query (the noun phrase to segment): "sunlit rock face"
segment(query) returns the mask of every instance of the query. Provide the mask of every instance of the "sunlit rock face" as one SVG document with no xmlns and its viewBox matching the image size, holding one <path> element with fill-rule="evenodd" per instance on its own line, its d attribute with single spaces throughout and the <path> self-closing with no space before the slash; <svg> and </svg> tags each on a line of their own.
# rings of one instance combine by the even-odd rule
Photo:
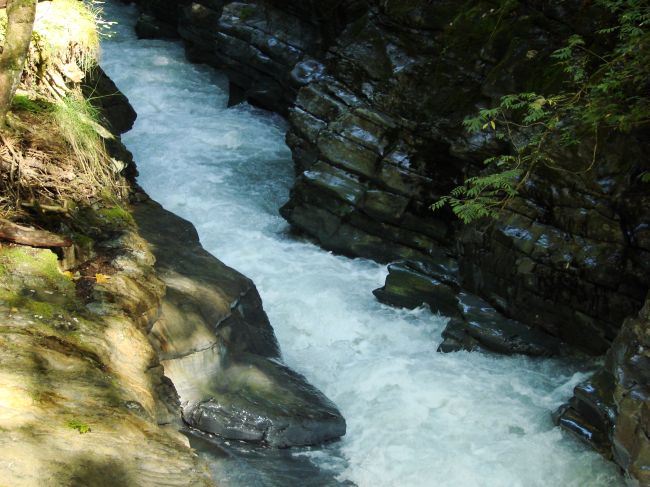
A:
<svg viewBox="0 0 650 487">
<path fill-rule="evenodd" d="M 152 328 L 150 335 L 158 350 L 166 375 L 175 385 L 179 394 L 185 422 L 202 431 L 216 434 L 223 438 L 256 442 L 279 447 L 316 444 L 343 436 L 346 429 L 344 420 L 334 404 L 302 377 L 281 363 L 279 347 L 255 286 L 249 279 L 223 264 L 202 248 L 193 225 L 148 200 L 136 206 L 135 215 L 141 232 L 154 249 L 157 273 L 166 285 L 166 293 L 162 304 L 161 315 Z"/>
<path fill-rule="evenodd" d="M 16 487 L 67 486 L 152 486 L 213 486 L 206 468 L 190 450 L 186 439 L 176 431 L 179 413 L 175 389 L 164 376 L 157 356 L 146 335 L 146 328 L 155 318 L 165 288 L 152 269 L 153 258 L 145 242 L 135 232 L 127 231 L 117 235 L 112 229 L 106 237 L 95 235 L 93 253 L 102 257 L 102 270 L 111 275 L 101 284 L 93 285 L 89 296 L 81 298 L 72 279 L 63 273 L 56 255 L 51 250 L 3 245 L 0 251 L 0 404 L 0 469 L 3 483 Z"/>
</svg>

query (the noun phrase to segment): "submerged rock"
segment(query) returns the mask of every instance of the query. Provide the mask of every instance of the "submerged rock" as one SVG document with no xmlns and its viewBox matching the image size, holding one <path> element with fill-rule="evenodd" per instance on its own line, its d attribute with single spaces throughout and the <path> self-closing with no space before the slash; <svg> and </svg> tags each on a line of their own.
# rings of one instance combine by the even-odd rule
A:
<svg viewBox="0 0 650 487">
<path fill-rule="evenodd" d="M 282 364 L 278 344 L 254 285 L 249 279 L 224 265 L 201 247 L 197 233 L 192 224 L 167 211 L 152 201 L 144 201 L 135 207 L 135 217 L 143 235 L 155 250 L 157 272 L 167 287 L 161 314 L 149 333 L 157 347 L 168 377 L 172 380 L 179 392 L 184 419 L 190 426 L 230 439 L 258 442 L 277 447 L 316 444 L 343 436 L 346 429 L 345 422 L 335 405 L 305 379 Z"/>
<path fill-rule="evenodd" d="M 481 350 L 505 354 L 522 354 L 534 356 L 547 356 L 559 354 L 567 348 L 558 339 L 541 331 L 506 317 L 486 301 L 473 294 L 461 291 L 455 266 L 445 263 L 427 265 L 415 262 L 403 262 L 389 265 L 389 272 L 384 287 L 374 291 L 375 296 L 382 302 L 400 307 L 413 308 L 426 305 L 434 312 L 451 318 L 442 334 L 443 340 L 438 350 L 445 353 L 463 350 Z"/>
</svg>

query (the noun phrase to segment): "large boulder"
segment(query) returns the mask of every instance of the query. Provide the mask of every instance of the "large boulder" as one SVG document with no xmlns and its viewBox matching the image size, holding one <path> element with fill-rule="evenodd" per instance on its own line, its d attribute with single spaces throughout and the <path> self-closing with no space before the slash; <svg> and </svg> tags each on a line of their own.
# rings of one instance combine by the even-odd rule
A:
<svg viewBox="0 0 650 487">
<path fill-rule="evenodd" d="M 202 248 L 196 231 L 192 224 L 167 211 L 151 200 L 146 200 L 135 206 L 134 214 L 142 234 L 152 247 L 156 260 L 155 269 L 167 288 L 160 316 L 150 329 L 150 336 L 157 349 L 165 371 L 178 390 L 184 421 L 192 427 L 230 439 L 251 441 L 277 447 L 312 445 L 343 436 L 346 430 L 345 421 L 334 404 L 303 377 L 282 364 L 279 347 L 257 291 L 251 280 L 225 265 Z"/>
</svg>

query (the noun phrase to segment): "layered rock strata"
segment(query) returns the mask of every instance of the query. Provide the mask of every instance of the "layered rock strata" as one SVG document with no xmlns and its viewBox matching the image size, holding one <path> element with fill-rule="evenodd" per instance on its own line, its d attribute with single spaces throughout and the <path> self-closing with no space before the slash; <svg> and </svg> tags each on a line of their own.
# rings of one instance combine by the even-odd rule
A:
<svg viewBox="0 0 650 487">
<path fill-rule="evenodd" d="M 212 486 L 207 468 L 190 449 L 186 438 L 179 434 L 180 420 L 177 396 L 173 386 L 165 376 L 157 355 L 147 337 L 147 330 L 156 319 L 164 287 L 153 271 L 153 257 L 145 241 L 130 227 L 110 228 L 102 235 L 96 234 L 91 250 L 88 245 L 88 237 L 76 239 L 76 257 L 68 251 L 62 263 L 51 250 L 4 245 L 0 249 L 0 368 L 0 438 L 2 482 L 14 486 L 183 486 L 187 485 Z M 71 265 L 69 275 L 61 272 Z"/>
<path fill-rule="evenodd" d="M 592 171 L 584 171 L 593 155 L 586 147 L 560 156 L 572 172 L 539 171 L 497 222 L 473 225 L 460 230 L 448 213 L 432 213 L 428 206 L 463 180 L 479 171 L 484 158 L 502 149 L 489 135 L 467 135 L 461 121 L 504 93 L 550 89 L 561 81 L 561 72 L 548 57 L 572 32 L 592 36 L 602 12 L 577 2 L 521 2 L 496 8 L 489 2 L 474 2 L 471 8 L 454 2 L 377 2 L 294 6 L 280 0 L 255 2 L 204 1 L 173 3 L 158 0 L 141 2 L 145 11 L 172 25 L 175 21 L 191 58 L 223 69 L 249 100 L 289 116 L 287 141 L 292 150 L 298 175 L 291 197 L 281 212 L 295 227 L 314 237 L 325 247 L 347 255 L 368 257 L 384 262 L 406 259 L 449 267 L 457 258 L 462 286 L 479 295 L 502 312 L 594 354 L 605 352 L 624 318 L 639 309 L 648 286 L 648 190 L 635 177 L 648 165 L 643 153 L 649 142 L 639 134 L 623 138 L 603 133 L 599 145 L 601 156 Z M 177 9 L 175 18 L 159 11 Z"/>
<path fill-rule="evenodd" d="M 556 419 L 561 426 L 614 460 L 630 474 L 636 485 L 650 485 L 650 403 L 650 306 L 650 297 L 637 316 L 626 320 L 607 354 L 604 367 L 587 381 L 577 386 L 569 404 L 558 411 Z"/>
<path fill-rule="evenodd" d="M 281 211 L 294 227 L 317 239 L 323 247 L 352 256 L 365 256 L 384 262 L 407 260 L 409 264 L 392 268 L 386 286 L 375 294 L 386 302 L 406 307 L 425 303 L 446 313 L 456 314 L 460 288 L 485 301 L 478 308 L 490 311 L 478 320 L 455 316 L 445 333 L 446 350 L 481 347 L 502 352 L 527 352 L 516 340 L 531 341 L 528 331 L 555 343 L 560 340 L 592 354 L 602 354 L 611 346 L 624 319 L 640 309 L 650 283 L 650 195 L 637 176 L 648 168 L 648 134 L 599 134 L 597 160 L 592 169 L 593 145 L 586 144 L 559 156 L 566 171 L 539 170 L 532 176 L 519 197 L 503 210 L 498 220 L 460 227 L 447 212 L 431 213 L 429 205 L 468 177 L 480 173 L 484 158 L 507 149 L 488 135 L 467 135 L 461 122 L 480 108 L 493 105 L 501 95 L 524 91 L 550 92 L 561 85 L 563 72 L 549 57 L 574 32 L 591 39 L 605 13 L 591 2 L 572 1 L 468 2 L 401 0 L 333 3 L 322 2 L 326 15 L 311 1 L 296 6 L 280 0 L 230 2 L 201 0 L 180 2 L 176 19 L 167 19 L 185 40 L 190 58 L 223 69 L 240 92 L 238 97 L 289 115 L 288 142 L 296 164 L 297 177 L 290 200 Z M 141 1 L 147 13 L 154 14 L 167 0 Z M 615 456 L 624 468 L 630 464 Z M 492 341 L 498 335 L 507 339 Z"/>
</svg>

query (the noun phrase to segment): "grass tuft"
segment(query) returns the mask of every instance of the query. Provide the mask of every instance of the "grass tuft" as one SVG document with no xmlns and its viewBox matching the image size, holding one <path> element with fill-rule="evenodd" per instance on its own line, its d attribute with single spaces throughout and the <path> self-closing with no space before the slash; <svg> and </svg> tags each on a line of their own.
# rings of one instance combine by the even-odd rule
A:
<svg viewBox="0 0 650 487">
<path fill-rule="evenodd" d="M 104 126 L 100 112 L 83 96 L 81 85 L 86 74 L 96 65 L 100 43 L 100 29 L 108 24 L 100 19 L 100 3 L 95 0 L 54 0 L 38 3 L 35 23 L 29 55 L 17 95 L 12 102 L 12 110 L 8 125 L 13 129 L 0 135 L 0 217 L 22 216 L 28 210 L 67 213 L 73 203 L 117 206 L 126 194 L 126 184 L 119 172 L 122 166 L 111 159 L 104 142 L 114 137 Z M 6 12 L 0 9 L 0 46 L 6 33 Z"/>
<path fill-rule="evenodd" d="M 67 62 L 75 61 L 83 71 L 87 71 L 96 63 L 99 54 L 100 40 L 97 27 L 98 10 L 93 4 L 77 0 L 52 0 L 54 1 L 39 4 L 37 12 L 34 30 L 44 41 L 47 48 L 47 57 L 61 59 Z"/>
<path fill-rule="evenodd" d="M 13 98 L 11 109 L 16 112 L 27 112 L 35 114 L 45 114 L 52 111 L 53 107 L 52 104 L 40 98 L 33 97 L 23 94 L 18 94 Z"/>
<path fill-rule="evenodd" d="M 101 116 L 98 110 L 86 99 L 81 94 L 73 92 L 53 105 L 52 117 L 61 134 L 79 161 L 83 172 L 94 180 L 99 186 L 108 187 L 112 186 L 114 179 L 110 170 L 110 161 L 104 145 L 103 138 L 112 138 L 111 134 L 101 125 Z"/>
</svg>

